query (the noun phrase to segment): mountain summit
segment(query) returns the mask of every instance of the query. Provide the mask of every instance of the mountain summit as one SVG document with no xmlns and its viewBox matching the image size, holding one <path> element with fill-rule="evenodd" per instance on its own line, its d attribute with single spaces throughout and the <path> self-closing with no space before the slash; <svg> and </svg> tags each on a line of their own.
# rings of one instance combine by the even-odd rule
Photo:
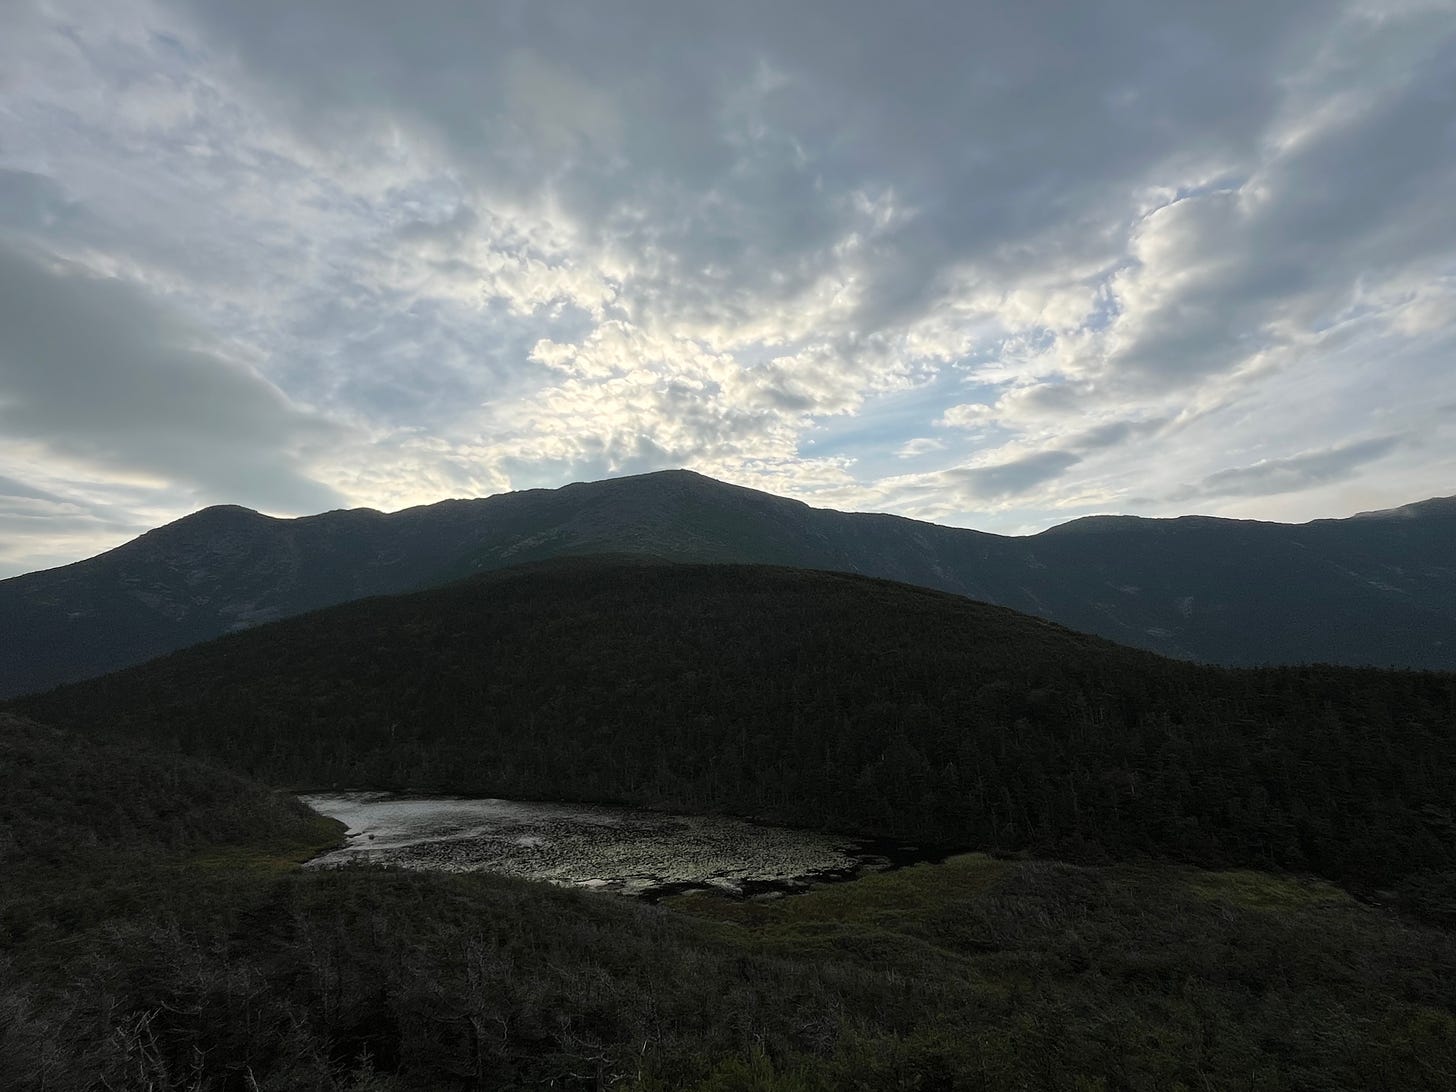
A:
<svg viewBox="0 0 1456 1092">
<path fill-rule="evenodd" d="M 1090 517 L 1026 537 L 1006 537 L 881 514 L 843 513 L 724 483 L 687 471 L 669 471 L 470 500 L 452 500 L 387 514 L 363 508 L 281 520 L 235 506 L 207 508 L 86 561 L 0 582 L 0 696 L 14 695 L 104 673 L 232 631 L 353 599 L 431 586 L 476 573 L 564 555 L 639 554 L 674 560 L 774 564 L 866 574 L 929 587 L 1009 607 L 1116 641 L 1187 659 L 1229 664 L 1312 662 L 1456 669 L 1456 499 L 1434 500 L 1350 518 L 1292 525 L 1211 518 Z"/>
</svg>

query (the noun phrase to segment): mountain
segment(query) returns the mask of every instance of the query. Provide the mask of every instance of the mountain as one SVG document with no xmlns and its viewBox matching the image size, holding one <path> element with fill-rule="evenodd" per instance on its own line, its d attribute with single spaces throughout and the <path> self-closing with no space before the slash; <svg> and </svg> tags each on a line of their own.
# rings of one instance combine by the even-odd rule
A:
<svg viewBox="0 0 1456 1092">
<path fill-rule="evenodd" d="M 358 598 L 436 585 L 471 573 L 570 554 L 637 553 L 677 560 L 777 564 L 867 574 L 943 590 L 1045 617 L 1085 632 L 1181 658 L 1228 664 L 1323 662 L 1446 669 L 1456 667 L 1456 498 L 1429 501 L 1386 512 L 1294 525 L 1193 517 L 1162 519 L 1093 516 L 1029 537 L 1000 536 L 891 516 L 827 511 L 680 470 L 419 507 L 391 514 L 359 509 L 281 521 L 238 507 L 208 508 L 87 561 L 0 582 L 0 697 L 101 674 L 241 628 Z"/>
<path fill-rule="evenodd" d="M 473 514 L 480 502 L 447 502 L 387 516 L 371 510 L 338 511 L 300 519 L 278 520 L 238 506 L 209 507 L 89 560 L 0 582 L 0 695 L 8 695 L 123 667 L 242 628 L 351 599 L 409 588 L 475 542 L 479 525 Z"/>
<path fill-rule="evenodd" d="M 438 791 L 535 799 L 583 799 L 695 811 L 717 811 L 931 842 L 1114 856 L 1157 854 L 1201 863 L 1308 869 L 1349 883 L 1386 885 L 1423 870 L 1456 870 L 1451 801 L 1456 798 L 1456 675 L 1343 668 L 1224 669 L 1172 661 L 960 596 L 851 575 L 779 568 L 580 558 L 537 563 L 422 592 L 350 603 L 230 636 L 112 675 L 23 700 L 18 709 L 40 720 L 179 750 L 274 785 Z"/>
</svg>

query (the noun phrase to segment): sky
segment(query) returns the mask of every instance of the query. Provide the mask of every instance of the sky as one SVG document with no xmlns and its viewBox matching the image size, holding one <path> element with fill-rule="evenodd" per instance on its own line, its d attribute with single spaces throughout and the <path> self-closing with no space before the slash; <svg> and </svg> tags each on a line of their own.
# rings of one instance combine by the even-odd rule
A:
<svg viewBox="0 0 1456 1092">
<path fill-rule="evenodd" d="M 1456 0 L 940 3 L 828 0 L 718 3 L 398 0 L 0 0 L 0 577 L 77 560 L 208 504 L 237 503 L 283 517 L 356 506 L 394 508 L 678 467 L 832 508 L 882 511 L 1003 533 L 1030 533 L 1087 513 L 1184 514 L 1304 521 L 1456 494 Z"/>
</svg>

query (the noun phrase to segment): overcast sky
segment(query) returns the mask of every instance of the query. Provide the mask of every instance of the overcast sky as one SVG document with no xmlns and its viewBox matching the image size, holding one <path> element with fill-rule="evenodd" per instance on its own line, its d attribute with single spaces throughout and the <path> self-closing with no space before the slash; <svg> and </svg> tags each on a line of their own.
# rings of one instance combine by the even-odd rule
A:
<svg viewBox="0 0 1456 1092">
<path fill-rule="evenodd" d="M 1456 0 L 924 3 L 871 0 L 593 3 L 360 0 L 0 0 L 0 576 L 74 560 L 204 505 L 229 501 L 284 516 L 354 505 L 383 509 L 679 466 L 830 507 L 887 511 L 998 532 L 1033 531 L 1091 511 L 1311 520 L 1456 492 Z"/>
</svg>

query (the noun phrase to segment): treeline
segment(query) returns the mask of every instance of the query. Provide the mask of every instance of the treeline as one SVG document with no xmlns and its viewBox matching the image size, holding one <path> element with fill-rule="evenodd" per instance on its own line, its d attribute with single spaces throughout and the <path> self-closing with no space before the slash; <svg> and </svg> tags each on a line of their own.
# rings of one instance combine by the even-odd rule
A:
<svg viewBox="0 0 1456 1092">
<path fill-rule="evenodd" d="M 280 785 L 389 788 L 608 801 L 764 816 L 788 822 L 985 848 L 1034 849 L 1086 860 L 1149 854 L 1213 865 L 1239 864 L 1313 871 L 1356 886 L 1383 887 L 1420 873 L 1438 891 L 1456 865 L 1456 675 L 1319 667 L 1239 670 L 1198 667 L 1115 646 L 1029 617 L 944 594 L 850 576 L 769 568 L 578 560 L 530 568 L 408 596 L 355 603 L 226 638 L 125 672 L 23 702 L 38 717 L 152 740 Z"/>
</svg>

